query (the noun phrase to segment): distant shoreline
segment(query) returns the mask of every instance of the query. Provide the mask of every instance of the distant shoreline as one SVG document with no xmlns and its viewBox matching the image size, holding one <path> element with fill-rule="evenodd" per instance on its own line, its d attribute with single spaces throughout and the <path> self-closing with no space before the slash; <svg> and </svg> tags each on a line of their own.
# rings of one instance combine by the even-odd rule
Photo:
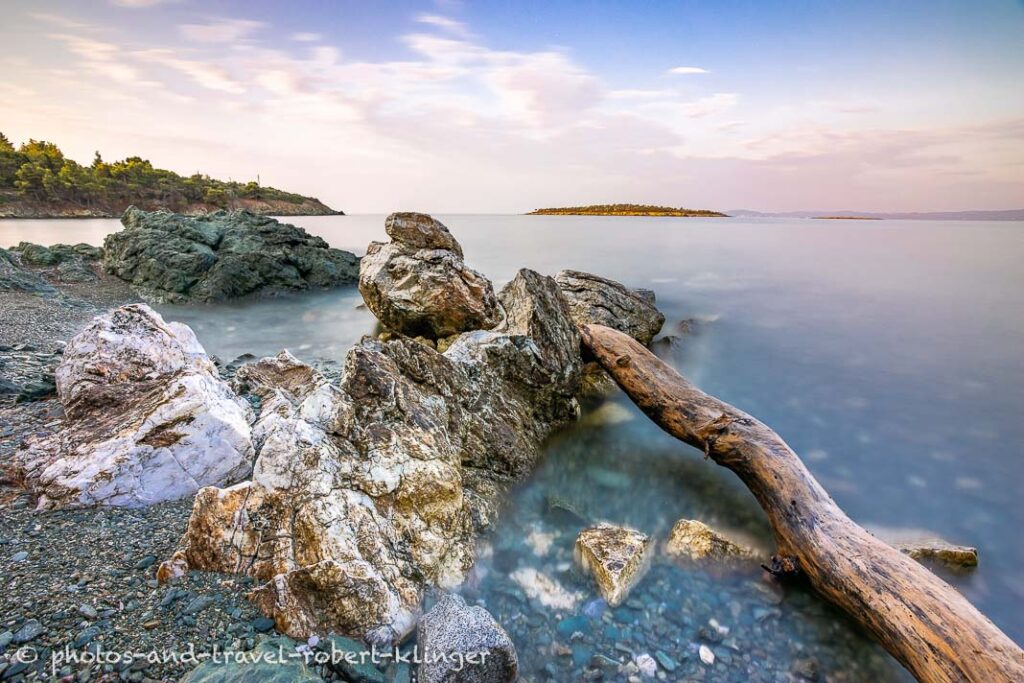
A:
<svg viewBox="0 0 1024 683">
<path fill-rule="evenodd" d="M 525 215 L 567 215 L 590 216 L 622 216 L 657 217 L 730 217 L 726 214 L 709 210 L 691 209 L 648 205 L 615 204 L 611 205 L 594 205 L 571 207 L 546 208 L 537 209 Z"/>
</svg>

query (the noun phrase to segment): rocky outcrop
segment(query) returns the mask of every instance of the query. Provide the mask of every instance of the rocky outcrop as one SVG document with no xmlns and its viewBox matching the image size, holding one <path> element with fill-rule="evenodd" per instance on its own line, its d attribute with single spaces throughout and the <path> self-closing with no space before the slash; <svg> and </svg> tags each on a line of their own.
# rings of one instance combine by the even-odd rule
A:
<svg viewBox="0 0 1024 683">
<path fill-rule="evenodd" d="M 655 307 L 655 295 L 651 290 L 630 289 L 615 281 L 580 271 L 564 270 L 555 275 L 555 279 L 569 303 L 573 319 L 578 325 L 597 324 L 616 329 L 632 337 L 647 346 L 661 329 L 666 317 Z"/>
<path fill-rule="evenodd" d="M 22 292 L 42 296 L 51 296 L 57 294 L 57 290 L 36 273 L 23 267 L 18 256 L 4 249 L 0 249 L 0 292 Z"/>
<path fill-rule="evenodd" d="M 874 526 L 869 528 L 871 532 L 890 545 L 918 561 L 932 561 L 940 563 L 953 570 L 970 570 L 978 565 L 978 550 L 974 547 L 954 544 L 942 538 L 934 532 L 925 529 L 880 527 Z"/>
<path fill-rule="evenodd" d="M 235 378 L 239 391 L 252 393 L 262 408 L 252 432 L 258 451 L 252 480 L 226 489 L 200 490 L 176 561 L 193 568 L 248 573 L 261 582 L 252 597 L 283 633 L 296 637 L 335 632 L 381 643 L 397 640 L 414 628 L 425 586 L 451 586 L 461 582 L 472 561 L 474 533 L 492 521 L 498 492 L 533 468 L 541 442 L 556 426 L 579 415 L 575 398 L 579 369 L 579 337 L 563 297 L 552 279 L 523 269 L 497 297 L 506 317 L 498 329 L 462 334 L 444 354 L 408 338 L 366 339 L 350 351 L 337 384 L 286 354 L 239 368 Z"/>
<path fill-rule="evenodd" d="M 106 237 L 104 244 L 103 265 L 106 270 L 133 285 L 143 296 L 157 301 L 176 302 L 188 301 L 213 302 L 251 295 L 265 295 L 288 291 L 329 288 L 357 281 L 359 260 L 351 253 L 332 248 L 323 240 L 298 227 L 245 211 L 221 211 L 197 217 L 189 217 L 164 211 L 147 212 L 131 207 L 122 216 L 123 230 Z"/>
<path fill-rule="evenodd" d="M 510 637 L 484 608 L 477 606 L 468 606 L 460 596 L 445 593 L 430 611 L 419 620 L 417 643 L 425 656 L 417 671 L 419 683 L 510 683 L 516 680 L 518 673 L 518 657 Z"/>
<path fill-rule="evenodd" d="M 605 523 L 601 523 L 582 530 L 577 537 L 574 552 L 574 557 L 585 573 L 592 574 L 603 598 L 612 607 L 618 606 L 626 597 L 631 589 L 642 577 L 650 563 L 650 537 L 637 530 Z"/>
<path fill-rule="evenodd" d="M 698 561 L 727 562 L 755 557 L 755 551 L 748 547 L 739 544 L 727 538 L 700 521 L 681 519 L 673 526 L 665 546 L 665 553 L 674 558 Z"/>
<path fill-rule="evenodd" d="M 18 454 L 18 464 L 28 485 L 39 494 L 39 508 L 70 507 L 98 504 L 135 507 L 182 498 L 203 487 L 235 481 L 249 474 L 253 455 L 249 425 L 251 410 L 218 376 L 214 366 L 188 326 L 166 322 L 147 306 L 135 303 L 98 317 L 69 343 L 55 372 L 56 388 L 68 422 L 59 433 L 33 443 Z"/>
<path fill-rule="evenodd" d="M 26 242 L 22 242 L 9 250 L 18 254 L 22 264 L 44 269 L 48 277 L 55 282 L 70 283 L 92 282 L 98 279 L 94 266 L 102 257 L 102 249 L 83 243 L 73 245 L 61 244 L 46 246 Z"/>
<path fill-rule="evenodd" d="M 394 213 L 387 218 L 385 228 L 392 242 L 386 243 L 372 242 L 360 264 L 359 287 L 367 306 L 386 327 L 411 337 L 423 336 L 429 339 L 437 339 L 468 331 L 493 328 L 499 321 L 498 306 L 491 283 L 484 276 L 465 265 L 461 247 L 445 226 L 428 215 L 413 213 Z"/>
</svg>

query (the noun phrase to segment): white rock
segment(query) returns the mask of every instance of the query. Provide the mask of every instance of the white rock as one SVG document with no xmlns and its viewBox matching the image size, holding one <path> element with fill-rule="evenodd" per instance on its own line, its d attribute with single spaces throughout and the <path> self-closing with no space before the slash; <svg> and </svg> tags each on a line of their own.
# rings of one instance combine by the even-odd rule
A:
<svg viewBox="0 0 1024 683">
<path fill-rule="evenodd" d="M 702 662 L 707 665 L 713 665 L 715 661 L 715 657 L 714 653 L 708 646 L 704 645 L 700 645 L 699 650 L 699 655 Z"/>
<path fill-rule="evenodd" d="M 57 435 L 35 442 L 17 456 L 28 485 L 40 494 L 40 508 L 75 507 L 95 504 L 137 507 L 193 495 L 200 487 L 230 483 L 248 475 L 254 454 L 250 431 L 251 408 L 228 388 L 188 326 L 166 322 L 147 306 L 134 303 L 98 317 L 69 343 L 56 374 L 57 390 L 67 417 L 67 425 Z"/>
<path fill-rule="evenodd" d="M 657 663 L 651 655 L 645 653 L 636 657 L 635 663 L 640 672 L 644 677 L 653 678 L 657 676 Z"/>
<path fill-rule="evenodd" d="M 530 567 L 522 567 L 511 573 L 510 578 L 520 586 L 528 597 L 539 602 L 546 607 L 557 609 L 573 610 L 583 597 L 581 593 L 568 590 L 556 580 Z"/>
</svg>

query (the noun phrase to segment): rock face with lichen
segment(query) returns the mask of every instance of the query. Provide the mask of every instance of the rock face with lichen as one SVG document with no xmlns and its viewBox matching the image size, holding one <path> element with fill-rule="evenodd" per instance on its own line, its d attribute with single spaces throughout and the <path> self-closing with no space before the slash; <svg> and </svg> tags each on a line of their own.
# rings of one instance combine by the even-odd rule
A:
<svg viewBox="0 0 1024 683">
<path fill-rule="evenodd" d="M 634 529 L 603 523 L 582 530 L 577 538 L 574 550 L 574 557 L 583 570 L 593 576 L 603 598 L 612 607 L 619 605 L 626 597 L 631 589 L 642 577 L 650 563 L 650 540 L 648 536 Z"/>
<path fill-rule="evenodd" d="M 59 433 L 32 444 L 18 454 L 18 464 L 28 486 L 38 493 L 40 509 L 100 504 L 136 507 L 189 496 L 202 487 L 233 482 L 250 474 L 253 452 L 249 426 L 252 411 L 218 376 L 216 369 L 188 326 L 166 322 L 146 305 L 136 303 L 98 317 L 69 343 L 55 372 L 56 387 L 68 422 Z"/>
<path fill-rule="evenodd" d="M 741 545 L 727 538 L 700 521 L 681 519 L 673 526 L 665 546 L 665 553 L 671 557 L 697 561 L 725 561 L 738 560 L 753 557 L 755 553 L 752 549 Z"/>
<path fill-rule="evenodd" d="M 422 336 L 432 340 L 468 331 L 493 328 L 499 321 L 499 308 L 490 280 L 465 265 L 461 247 L 445 226 L 428 215 L 415 213 L 394 213 L 387 218 L 385 228 L 392 242 L 370 244 L 360 264 L 359 287 L 367 306 L 386 327 L 412 337 Z"/>
<path fill-rule="evenodd" d="M 332 248 L 321 238 L 311 235 L 301 228 L 243 210 L 223 211 L 192 217 L 161 210 L 148 212 L 130 206 L 121 218 L 124 229 L 105 238 L 102 263 L 106 271 L 128 282 L 144 297 L 158 302 L 217 302 L 244 296 L 327 288 L 355 282 L 358 275 L 358 259 L 351 253 Z"/>
<path fill-rule="evenodd" d="M 492 521 L 498 493 L 533 468 L 541 442 L 556 426 L 578 416 L 579 335 L 555 281 L 524 269 L 496 297 L 505 317 L 499 328 L 463 333 L 443 354 L 403 336 L 385 342 L 367 338 L 349 352 L 337 385 L 286 354 L 242 367 L 235 376 L 239 391 L 255 396 L 262 409 L 252 431 L 258 454 L 251 480 L 227 489 L 200 490 L 179 552 L 172 561 L 194 568 L 250 574 L 260 582 L 252 597 L 285 634 L 298 637 L 333 631 L 380 643 L 396 642 L 414 627 L 425 587 L 458 585 L 472 563 L 474 533 Z"/>
</svg>

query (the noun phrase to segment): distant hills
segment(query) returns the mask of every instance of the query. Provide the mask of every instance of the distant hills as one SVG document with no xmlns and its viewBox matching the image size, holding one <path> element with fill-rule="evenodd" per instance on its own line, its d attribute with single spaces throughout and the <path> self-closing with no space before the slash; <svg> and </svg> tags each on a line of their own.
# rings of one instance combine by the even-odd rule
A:
<svg viewBox="0 0 1024 683">
<path fill-rule="evenodd" d="M 983 210 L 948 212 L 912 212 L 900 213 L 845 211 L 800 211 L 771 213 L 747 210 L 733 210 L 728 212 L 731 216 L 738 217 L 820 218 L 883 219 L 928 220 L 965 220 L 988 221 L 1024 221 L 1024 209 L 1012 209 L 992 211 Z"/>
<path fill-rule="evenodd" d="M 662 206 L 635 204 L 612 204 L 608 205 L 594 205 L 554 208 L 543 208 L 532 211 L 527 215 L 575 215 L 598 216 L 639 216 L 662 217 L 729 217 L 725 214 L 709 210 L 668 207 Z"/>
<path fill-rule="evenodd" d="M 145 210 L 164 208 L 180 213 L 197 214 L 219 209 L 246 209 L 258 214 L 281 215 L 341 215 L 315 198 L 263 186 L 254 181 L 244 183 L 218 180 L 199 173 L 185 177 L 171 171 L 155 168 L 149 161 L 136 156 L 107 163 L 97 151 L 91 165 L 85 166 L 67 158 L 55 143 L 31 140 L 16 147 L 0 132 L 0 218 L 119 217 L 130 204 Z"/>
</svg>

